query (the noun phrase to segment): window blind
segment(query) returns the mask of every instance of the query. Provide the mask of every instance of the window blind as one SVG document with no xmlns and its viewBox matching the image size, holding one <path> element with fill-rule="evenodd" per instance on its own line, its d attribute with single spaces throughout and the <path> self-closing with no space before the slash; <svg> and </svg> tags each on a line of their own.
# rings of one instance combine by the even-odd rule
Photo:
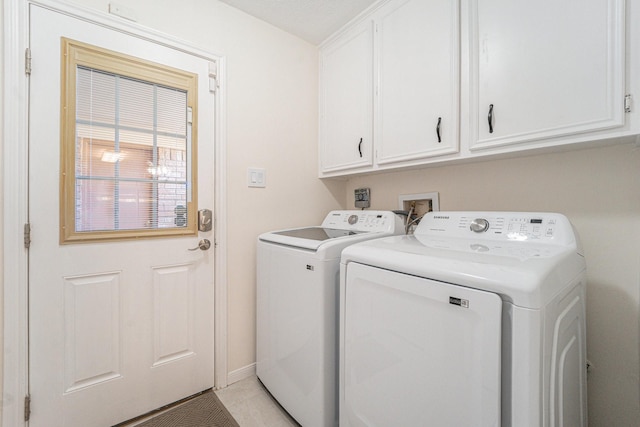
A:
<svg viewBox="0 0 640 427">
<path fill-rule="evenodd" d="M 90 68 L 78 66 L 76 70 L 75 210 L 75 232 L 147 229 L 186 227 L 190 171 L 190 125 L 188 121 L 186 91 Z"/>
</svg>

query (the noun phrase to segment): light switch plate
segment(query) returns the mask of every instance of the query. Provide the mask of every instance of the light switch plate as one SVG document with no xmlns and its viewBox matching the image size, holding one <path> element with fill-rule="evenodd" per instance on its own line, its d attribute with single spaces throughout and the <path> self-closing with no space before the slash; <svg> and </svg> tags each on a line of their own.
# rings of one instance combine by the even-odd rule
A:
<svg viewBox="0 0 640 427">
<path fill-rule="evenodd" d="M 247 183 L 248 187 L 261 188 L 266 188 L 266 173 L 265 169 L 259 168 L 248 168 Z"/>
</svg>

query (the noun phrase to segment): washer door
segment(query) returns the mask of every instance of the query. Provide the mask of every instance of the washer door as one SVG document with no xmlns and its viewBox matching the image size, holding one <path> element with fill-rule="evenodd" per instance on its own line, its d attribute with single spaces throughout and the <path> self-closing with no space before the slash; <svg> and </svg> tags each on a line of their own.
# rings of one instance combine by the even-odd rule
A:
<svg viewBox="0 0 640 427">
<path fill-rule="evenodd" d="M 500 426 L 501 344 L 501 321 L 502 301 L 497 294 L 453 285 L 349 262 L 341 294 L 342 320 L 341 325 L 340 426 L 469 426 L 473 425 Z"/>
</svg>

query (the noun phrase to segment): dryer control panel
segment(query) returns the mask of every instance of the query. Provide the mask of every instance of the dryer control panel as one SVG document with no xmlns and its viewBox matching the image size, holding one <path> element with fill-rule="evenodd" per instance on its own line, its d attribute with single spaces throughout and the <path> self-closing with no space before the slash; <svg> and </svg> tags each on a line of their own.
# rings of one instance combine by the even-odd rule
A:
<svg viewBox="0 0 640 427">
<path fill-rule="evenodd" d="M 516 241 L 566 245 L 576 244 L 572 226 L 564 215 L 553 213 L 499 212 L 430 212 L 421 221 L 414 234 L 419 235 L 432 235 L 480 240 Z"/>
</svg>

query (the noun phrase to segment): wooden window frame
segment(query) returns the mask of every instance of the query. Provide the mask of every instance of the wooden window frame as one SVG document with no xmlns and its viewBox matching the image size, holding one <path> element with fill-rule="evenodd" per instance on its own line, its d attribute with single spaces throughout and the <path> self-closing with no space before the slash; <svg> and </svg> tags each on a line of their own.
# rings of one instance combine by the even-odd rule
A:
<svg viewBox="0 0 640 427">
<path fill-rule="evenodd" d="M 64 244 L 160 237 L 185 236 L 197 235 L 197 140 L 197 78 L 196 74 L 148 61 L 65 38 L 61 38 L 62 49 L 61 66 L 60 187 L 60 243 Z M 76 197 L 75 193 L 76 109 L 76 70 L 78 66 L 84 67 L 185 91 L 187 95 L 187 107 L 191 107 L 192 115 L 191 141 L 187 151 L 190 155 L 190 178 L 187 185 L 187 220 L 186 227 L 123 230 L 89 231 L 78 232 L 75 227 Z"/>
</svg>

